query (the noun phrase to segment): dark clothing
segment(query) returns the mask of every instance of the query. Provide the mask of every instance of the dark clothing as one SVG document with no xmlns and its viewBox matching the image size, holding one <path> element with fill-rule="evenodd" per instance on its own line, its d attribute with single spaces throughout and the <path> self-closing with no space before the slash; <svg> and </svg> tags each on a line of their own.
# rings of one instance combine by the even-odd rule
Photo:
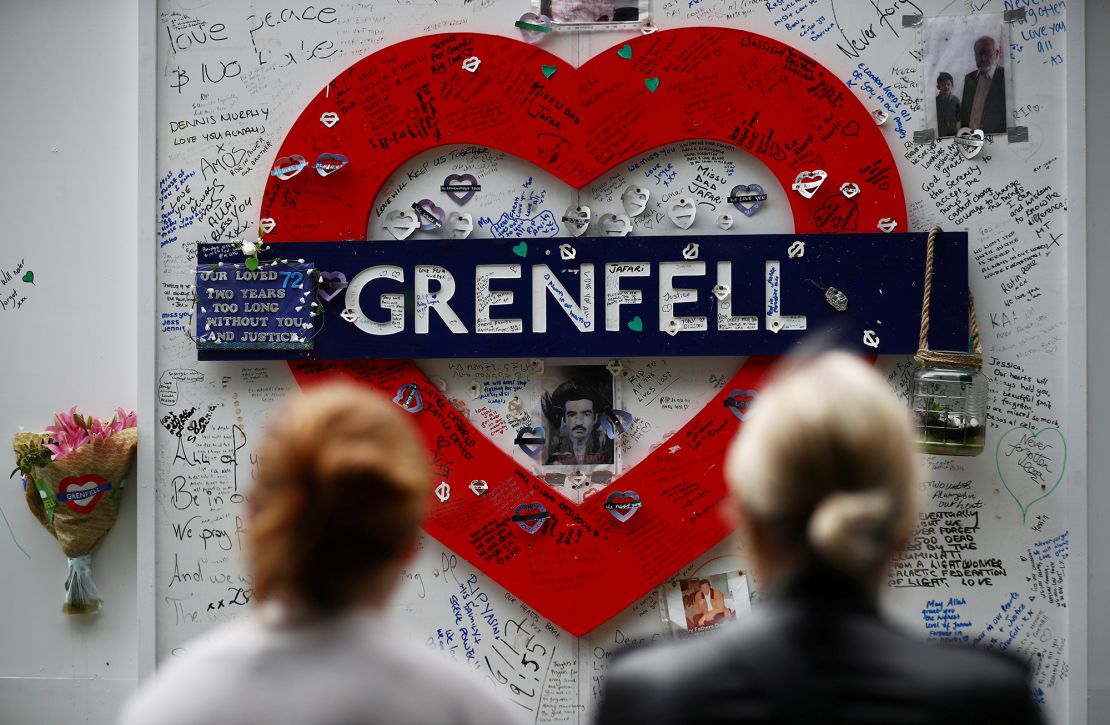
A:
<svg viewBox="0 0 1110 725">
<path fill-rule="evenodd" d="M 986 133 L 1004 133 L 1007 127 L 1005 93 L 1004 68 L 996 67 L 991 77 L 991 84 L 985 102 L 979 127 L 971 126 L 970 118 L 980 72 L 976 70 L 966 75 L 962 93 L 960 120 L 962 125 L 970 127 L 974 130 L 980 128 Z"/>
<path fill-rule="evenodd" d="M 938 130 L 939 137 L 955 136 L 960 126 L 961 104 L 959 99 L 952 93 L 936 95 L 936 107 Z"/>
<path fill-rule="evenodd" d="M 983 725 L 990 723 L 1033 725 L 1043 722 L 1031 699 L 1026 665 L 1010 657 L 961 646 L 932 644 L 915 639 L 884 622 L 872 604 L 831 575 L 812 575 L 799 580 L 778 598 L 756 607 L 751 615 L 712 635 L 641 649 L 618 657 L 610 667 L 598 715 L 598 725 L 623 723 L 712 725 L 718 723 L 896 725 Z"/>
</svg>

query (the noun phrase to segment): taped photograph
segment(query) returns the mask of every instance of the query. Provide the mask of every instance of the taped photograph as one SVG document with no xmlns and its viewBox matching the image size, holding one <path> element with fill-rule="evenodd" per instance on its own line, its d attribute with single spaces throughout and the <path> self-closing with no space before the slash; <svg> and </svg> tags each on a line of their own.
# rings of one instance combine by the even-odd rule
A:
<svg viewBox="0 0 1110 725">
<path fill-rule="evenodd" d="M 566 467 L 573 470 L 595 466 L 612 466 L 615 462 L 614 441 L 606 432 L 605 422 L 614 409 L 616 394 L 614 376 L 602 365 L 581 365 L 577 366 L 547 366 L 541 378 L 540 413 L 548 433 L 541 461 L 545 467 Z"/>
<path fill-rule="evenodd" d="M 647 21 L 647 0 L 541 0 L 538 4 L 538 13 L 550 17 L 554 26 L 571 27 L 575 29 L 603 29 L 610 25 L 638 24 Z"/>
<path fill-rule="evenodd" d="M 721 573 L 702 575 L 696 577 L 668 582 L 665 586 L 666 615 L 673 632 L 698 634 L 714 630 L 735 619 L 750 613 L 751 607 L 747 577 L 741 570 Z"/>
<path fill-rule="evenodd" d="M 1000 13 L 962 17 L 939 17 L 924 20 L 919 29 L 923 73 L 924 105 L 928 126 L 934 130 L 938 138 L 955 136 L 961 128 L 992 134 L 1006 133 L 1012 99 L 1012 81 L 1008 68 L 1009 28 Z"/>
</svg>

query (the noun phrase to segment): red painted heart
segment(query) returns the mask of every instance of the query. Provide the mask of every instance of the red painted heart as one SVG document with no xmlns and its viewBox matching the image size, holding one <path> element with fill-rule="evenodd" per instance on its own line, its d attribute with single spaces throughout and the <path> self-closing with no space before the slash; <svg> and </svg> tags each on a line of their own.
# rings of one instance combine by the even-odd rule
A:
<svg viewBox="0 0 1110 725">
<path fill-rule="evenodd" d="M 849 224 L 873 227 L 885 216 L 906 225 L 906 211 L 896 165 L 870 114 L 835 76 L 801 53 L 769 38 L 734 30 L 689 28 L 634 38 L 632 62 L 605 51 L 577 70 L 542 50 L 502 37 L 476 34 L 420 37 L 385 49 L 356 63 L 330 83 L 331 101 L 322 89 L 293 126 L 277 154 L 312 153 L 328 148 L 346 152 L 355 163 L 342 174 L 324 178 L 314 174 L 268 180 L 261 213 L 279 220 L 273 241 L 358 239 L 381 209 L 370 208 L 385 179 L 405 160 L 442 144 L 474 143 L 509 152 L 580 188 L 624 160 L 682 139 L 714 139 L 745 149 L 764 162 L 787 190 L 801 169 L 824 169 L 832 183 L 817 189 L 813 199 L 787 193 L 798 232 L 841 232 Z M 486 495 L 434 499 L 426 531 L 557 624 L 579 636 L 607 620 L 729 534 L 717 511 L 726 491 L 721 471 L 725 447 L 741 423 L 725 404 L 731 390 L 759 390 L 772 360 L 751 358 L 695 418 L 618 481 L 647 502 L 633 524 L 616 521 L 605 508 L 605 496 L 591 496 L 578 507 L 553 491 L 476 430 L 409 361 L 299 362 L 289 364 L 302 387 L 340 373 L 393 396 L 400 386 L 415 382 L 424 392 L 424 409 L 414 417 L 435 452 L 436 475 L 456 486 L 479 478 L 489 483 Z M 851 213 L 819 211 L 844 180 L 863 179 L 864 191 Z M 433 73 L 432 49 L 458 47 L 460 57 L 445 58 L 450 69 L 472 54 L 482 58 L 482 73 Z M 541 503 L 551 515 L 533 536 L 512 521 L 516 506 Z M 344 123 L 328 131 L 317 121 L 336 97 L 345 98 Z M 663 79 L 653 94 L 642 85 L 647 76 Z M 548 80 L 535 72 L 543 64 L 559 70 Z M 539 105 L 560 108 L 562 114 L 533 113 Z M 372 149 L 359 159 L 354 150 Z"/>
<path fill-rule="evenodd" d="M 99 475 L 90 473 L 79 476 L 68 477 L 61 480 L 57 496 L 58 501 L 74 512 L 85 514 L 91 513 L 100 498 L 113 486 Z"/>
</svg>

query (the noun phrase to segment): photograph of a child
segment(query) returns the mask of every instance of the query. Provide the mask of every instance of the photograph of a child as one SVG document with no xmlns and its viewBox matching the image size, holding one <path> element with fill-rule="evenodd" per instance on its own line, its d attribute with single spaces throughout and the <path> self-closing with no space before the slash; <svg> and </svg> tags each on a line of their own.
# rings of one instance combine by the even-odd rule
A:
<svg viewBox="0 0 1110 725">
<path fill-rule="evenodd" d="M 968 17 L 943 17 L 928 19 L 921 26 L 924 81 L 927 99 L 925 110 L 938 137 L 955 136 L 963 126 L 989 134 L 1006 133 L 1010 82 L 1006 75 L 1005 61 L 1008 47 L 1008 25 L 1003 23 L 1000 15 L 981 15 Z"/>
<path fill-rule="evenodd" d="M 606 434 L 601 424 L 602 419 L 614 409 L 614 377 L 604 366 L 596 365 L 547 367 L 542 378 L 541 412 L 547 432 L 547 440 L 542 460 L 544 466 L 583 466 L 610 465 L 614 463 L 614 442 Z"/>
<path fill-rule="evenodd" d="M 631 2 L 622 2 L 610 0 L 540 0 L 540 14 L 550 17 L 554 24 L 582 24 L 624 22 L 636 23 L 640 21 L 640 3 L 635 0 Z"/>
<path fill-rule="evenodd" d="M 735 571 L 676 580 L 668 584 L 666 596 L 668 616 L 674 628 L 694 634 L 712 630 L 750 611 L 747 579 L 743 572 Z"/>
</svg>

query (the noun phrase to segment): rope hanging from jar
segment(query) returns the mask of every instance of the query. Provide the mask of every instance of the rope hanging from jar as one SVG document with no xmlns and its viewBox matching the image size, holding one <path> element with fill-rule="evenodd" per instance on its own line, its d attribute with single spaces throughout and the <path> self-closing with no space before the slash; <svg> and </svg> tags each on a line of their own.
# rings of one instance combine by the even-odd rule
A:
<svg viewBox="0 0 1110 725">
<path fill-rule="evenodd" d="M 929 349 L 928 338 L 930 322 L 930 309 L 934 268 L 934 257 L 935 241 L 942 229 L 938 226 L 933 226 L 928 233 L 923 298 L 919 339 L 919 348 L 914 358 L 920 366 L 945 366 L 978 370 L 982 369 L 982 351 L 973 296 L 969 289 L 968 296 L 969 322 L 969 352 L 935 351 Z"/>
</svg>

